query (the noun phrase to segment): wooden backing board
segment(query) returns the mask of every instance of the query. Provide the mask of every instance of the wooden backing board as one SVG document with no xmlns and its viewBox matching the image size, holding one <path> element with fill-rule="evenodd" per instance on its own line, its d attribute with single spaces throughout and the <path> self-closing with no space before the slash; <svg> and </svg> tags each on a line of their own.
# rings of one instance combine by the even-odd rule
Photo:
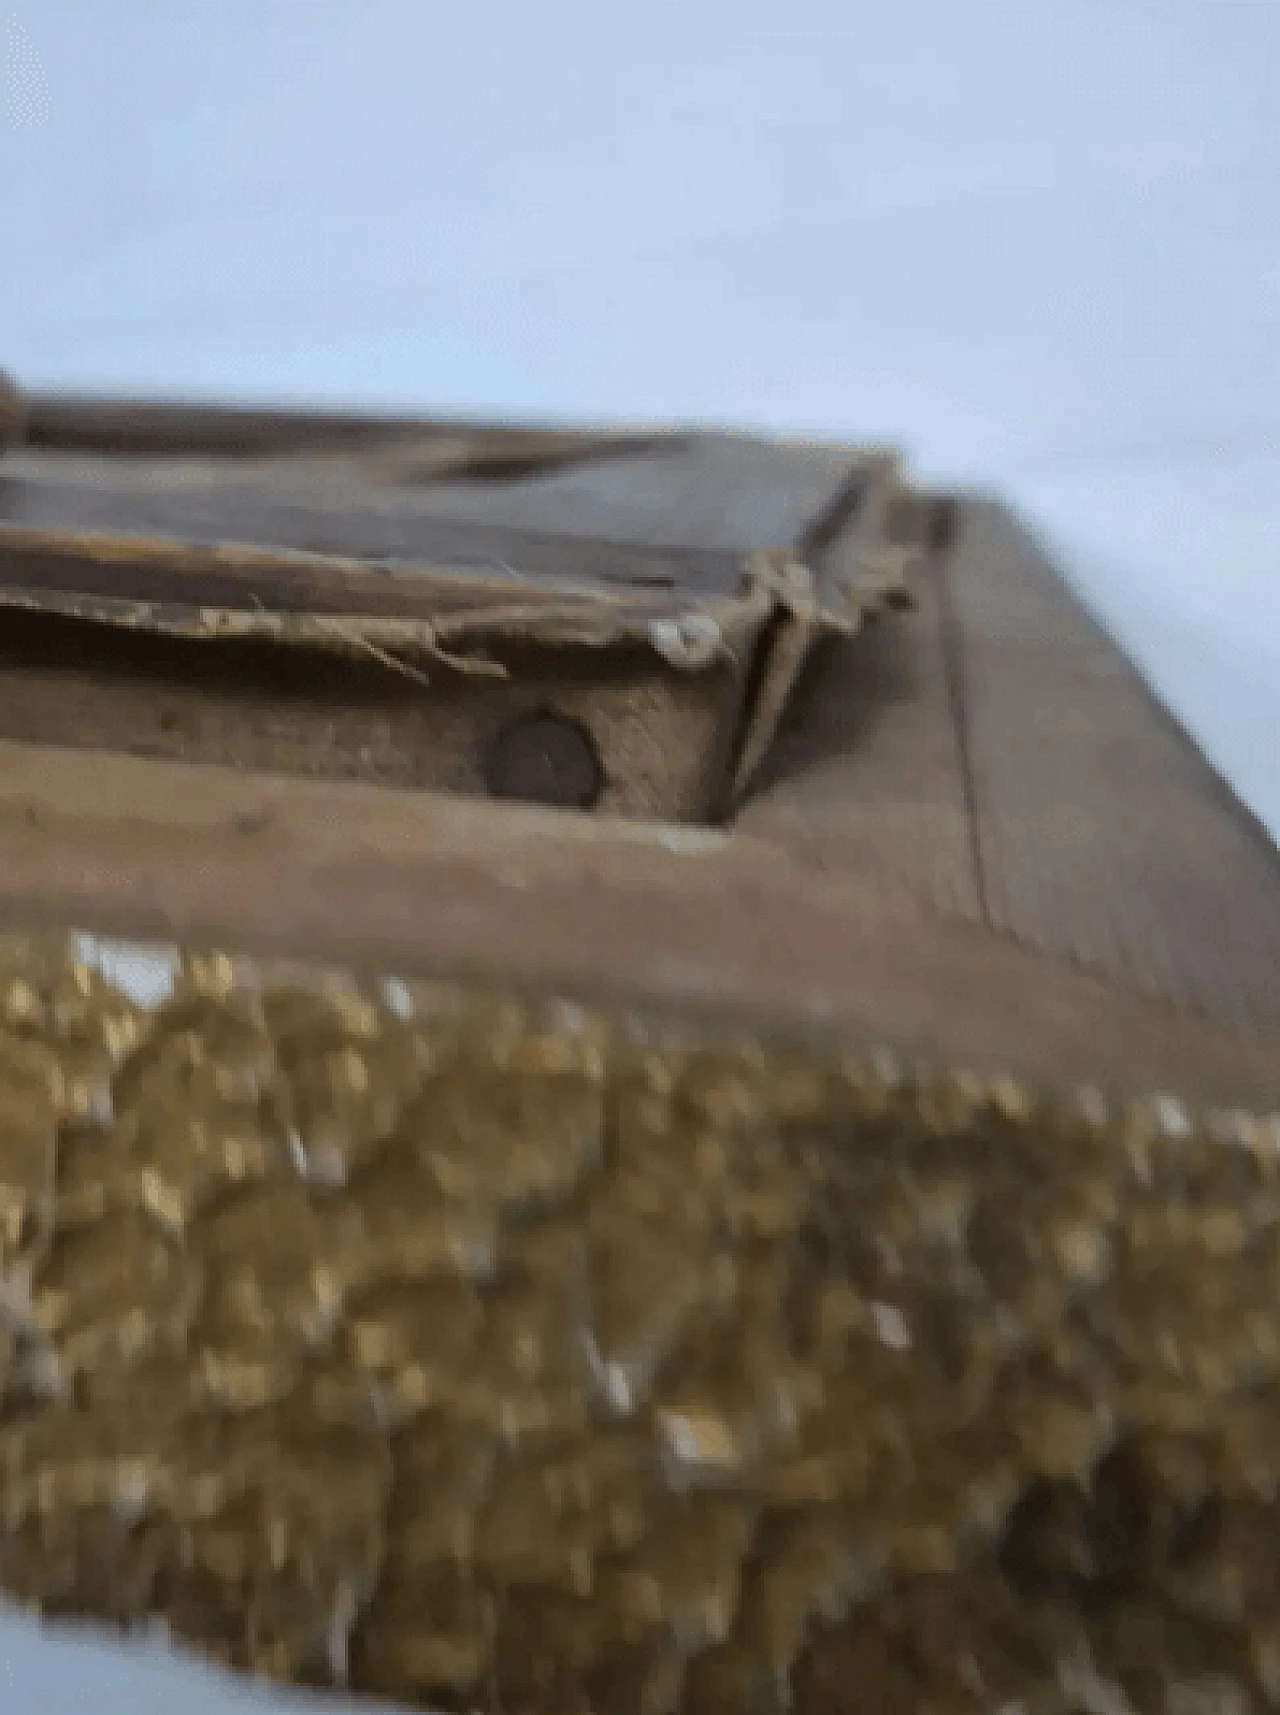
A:
<svg viewBox="0 0 1280 1715">
<path fill-rule="evenodd" d="M 729 436 L 709 436 L 674 454 L 654 452 L 586 464 L 518 485 L 442 484 L 423 489 L 413 502 L 414 510 L 450 521 L 502 524 L 674 548 L 736 550 L 801 545 L 809 529 L 837 505 L 858 462 L 847 450 L 817 446 L 793 447 Z"/>
<path fill-rule="evenodd" d="M 491 572 L 506 565 L 517 573 L 731 594 L 738 585 L 740 556 L 761 548 L 803 548 L 854 503 L 867 460 L 846 449 L 787 446 L 725 435 L 691 442 L 679 437 L 643 443 L 635 454 L 616 450 L 510 480 L 416 480 L 409 452 L 370 458 L 269 460 L 88 457 L 30 448 L 7 459 L 0 488 L 0 521 L 43 530 L 104 530 L 207 543 L 238 541 L 269 548 L 435 565 L 476 563 Z"/>
<path fill-rule="evenodd" d="M 740 582 L 740 561 L 734 552 L 714 547 L 670 548 L 645 542 L 636 544 L 507 522 L 482 522 L 436 517 L 377 502 L 369 489 L 317 495 L 279 485 L 217 483 L 168 486 L 106 480 L 100 465 L 83 470 L 83 480 L 50 479 L 61 462 L 22 454 L 10 458 L 0 476 L 0 524 L 39 533 L 101 532 L 210 546 L 233 542 L 286 553 L 344 557 L 376 571 L 390 561 L 406 566 L 455 569 L 517 592 L 530 580 L 555 580 L 652 593 L 691 588 L 701 594 L 733 595 Z M 376 586 L 365 593 L 378 601 Z"/>
<path fill-rule="evenodd" d="M 895 454 L 714 433 L 610 437 L 265 414 L 36 402 L 28 415 L 27 443 L 0 471 L 0 605 L 55 612 L 68 621 L 207 639 L 234 636 L 384 654 L 399 647 L 436 661 L 510 644 L 595 650 L 636 646 L 687 672 L 734 670 L 733 716 L 712 746 L 692 731 L 683 740 L 725 763 L 723 786 L 703 767 L 707 791 L 605 797 L 617 809 L 648 804 L 667 813 L 720 813 L 743 792 L 770 746 L 796 677 L 814 642 L 828 630 L 847 630 L 900 591 L 921 542 L 891 542 L 890 509 L 902 486 Z M 30 735 L 48 742 L 79 742 L 63 723 L 44 721 Z M 256 745 L 237 741 L 213 749 L 219 760 L 254 760 Z M 104 715 L 91 730 L 137 726 L 137 708 L 124 720 Z M 69 664 L 94 676 L 92 638 Z M 101 636 L 104 674 L 124 647 Z M 204 709 L 184 713 L 178 725 L 210 728 Z M 173 754 L 147 730 L 139 737 L 148 754 Z"/>
</svg>

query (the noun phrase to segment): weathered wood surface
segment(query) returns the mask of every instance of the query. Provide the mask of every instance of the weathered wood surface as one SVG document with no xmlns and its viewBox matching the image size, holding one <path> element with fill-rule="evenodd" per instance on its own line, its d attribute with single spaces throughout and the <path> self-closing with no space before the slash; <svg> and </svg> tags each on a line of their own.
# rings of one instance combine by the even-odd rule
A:
<svg viewBox="0 0 1280 1715">
<path fill-rule="evenodd" d="M 510 525 L 676 548 L 727 550 L 800 546 L 809 530 L 837 504 L 859 463 L 845 450 L 817 446 L 795 447 L 728 436 L 710 436 L 681 451 L 612 458 L 515 485 L 431 485 L 414 498 L 414 508 L 444 519 Z"/>
<path fill-rule="evenodd" d="M 27 400 L 25 438 L 29 445 L 68 453 L 251 460 L 282 457 L 379 453 L 411 443 L 419 447 L 431 443 L 465 450 L 476 461 L 510 466 L 560 457 L 599 456 L 602 448 L 633 448 L 680 433 L 664 426 L 651 430 L 543 422 L 518 424 L 472 417 L 354 411 L 119 398 L 61 392 L 33 395 Z"/>
<path fill-rule="evenodd" d="M 289 956 L 323 956 L 415 974 L 500 972 L 506 981 L 588 995 L 649 996 L 817 1031 L 861 1031 L 972 1063 L 1148 1089 L 1170 1088 L 1221 1101 L 1280 1103 L 1280 1031 L 1255 1033 L 1185 1013 L 884 891 L 853 870 L 836 877 L 762 839 L 476 802 L 21 745 L 0 745 L 0 911 L 9 921 L 72 924 L 118 936 L 236 944 Z"/>
<path fill-rule="evenodd" d="M 240 543 L 256 550 L 341 558 L 365 569 L 360 588 L 347 590 L 348 612 L 366 598 L 371 605 L 414 598 L 388 576 L 387 565 L 468 575 L 496 586 L 497 598 L 518 599 L 532 580 L 604 586 L 604 593 L 636 591 L 649 596 L 689 589 L 700 595 L 733 596 L 741 583 L 741 558 L 727 550 L 638 544 L 508 524 L 447 519 L 370 503 L 369 490 L 315 497 L 274 486 L 164 488 L 118 486 L 95 479 L 84 484 L 47 481 L 45 470 L 25 454 L 9 460 L 0 487 L 0 523 L 32 533 L 96 532 L 118 537 L 169 540 L 214 548 Z M 118 557 L 114 577 L 126 594 L 139 577 Z M 265 580 L 266 599 L 274 602 L 277 582 L 284 599 L 286 579 L 278 573 Z M 425 588 L 417 599 L 430 605 L 431 588 Z"/>
<path fill-rule="evenodd" d="M 992 927 L 1187 1006 L 1246 1023 L 1280 1021 L 1280 868 L 1274 848 L 1026 536 L 996 504 L 973 507 L 953 583 L 987 910 Z"/>
<path fill-rule="evenodd" d="M 635 581 L 650 584 L 663 575 L 721 592 L 733 589 L 739 555 L 758 548 L 802 546 L 838 509 L 866 463 L 845 450 L 791 447 L 725 436 L 642 444 L 635 454 L 608 449 L 565 470 L 537 471 L 518 480 L 442 480 L 436 471 L 417 479 L 411 449 L 373 458 L 268 460 L 261 466 L 235 459 L 90 458 L 29 449 L 8 460 L 0 517 L 34 528 L 126 531 L 209 543 L 236 541 L 277 548 L 442 565 L 461 558 L 542 570 L 526 563 L 542 541 L 559 553 L 558 575 L 595 577 L 591 556 L 605 560 L 612 582 L 621 576 L 617 544 L 639 550 Z"/>
<path fill-rule="evenodd" d="M 847 869 L 1060 960 L 1074 961 L 1109 981 L 1245 1027 L 1280 1025 L 1280 863 L 1271 844 L 1007 510 L 992 501 L 967 501 L 955 553 L 926 580 L 918 612 L 875 627 L 815 659 L 769 767 L 738 824 L 759 838 L 779 840 L 829 869 Z"/>
</svg>

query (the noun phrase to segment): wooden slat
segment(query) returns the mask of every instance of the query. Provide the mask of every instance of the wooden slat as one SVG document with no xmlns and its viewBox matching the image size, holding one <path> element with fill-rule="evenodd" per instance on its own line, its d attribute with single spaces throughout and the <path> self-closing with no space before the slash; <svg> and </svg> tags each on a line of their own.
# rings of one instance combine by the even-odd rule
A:
<svg viewBox="0 0 1280 1715">
<path fill-rule="evenodd" d="M 678 454 L 615 458 L 514 485 L 440 484 L 424 490 L 415 505 L 431 515 L 456 521 L 495 523 L 676 548 L 740 550 L 799 544 L 812 523 L 839 499 L 856 463 L 846 450 L 820 447 L 787 447 L 735 437 L 706 437 Z"/>
<path fill-rule="evenodd" d="M 1280 864 L 1273 848 L 1014 520 L 1000 506 L 971 504 L 951 577 L 960 644 L 985 896 L 992 928 L 1111 976 L 1113 980 L 1226 1019 L 1271 1025 L 1280 1022 Z"/>
<path fill-rule="evenodd" d="M 80 481 L 52 480 L 58 463 L 28 454 L 13 459 L 0 492 L 0 523 L 41 531 L 102 531 L 215 546 L 232 541 L 261 548 L 439 568 L 453 565 L 494 581 L 539 578 L 658 590 L 690 588 L 702 593 L 736 593 L 741 578 L 737 556 L 723 549 L 684 550 L 643 543 L 633 546 L 518 525 L 467 522 L 371 503 L 369 491 L 347 492 L 341 502 L 276 488 L 230 483 L 168 487 L 112 482 L 106 470 Z M 127 568 L 117 563 L 115 578 L 124 579 Z"/>
<path fill-rule="evenodd" d="M 466 440 L 480 458 L 543 456 L 574 453 L 594 456 L 622 442 L 641 443 L 657 438 L 646 431 L 573 428 L 555 424 L 512 424 L 481 419 L 365 412 L 345 412 L 36 394 L 25 401 L 25 437 L 29 444 L 61 451 L 134 456 L 167 455 L 245 459 L 318 452 L 365 452 L 397 445 Z"/>
<path fill-rule="evenodd" d="M 634 454 L 619 450 L 517 480 L 440 480 L 434 471 L 416 480 L 411 447 L 366 457 L 248 461 L 234 459 L 88 458 L 31 450 L 9 459 L 3 515 L 38 524 L 168 531 L 204 539 L 230 538 L 288 546 L 328 544 L 327 551 L 423 557 L 416 543 L 436 540 L 442 527 L 465 526 L 723 555 L 765 547 L 798 545 L 838 501 L 864 461 L 848 449 L 785 445 L 724 435 L 689 440 L 673 437 L 641 444 Z"/>
<path fill-rule="evenodd" d="M 126 936 L 201 942 L 369 965 L 402 974 L 495 973 L 503 981 L 642 1001 L 688 1001 L 779 1024 L 862 1031 L 969 1062 L 1266 1106 L 1280 1099 L 1280 1033 L 1261 1038 L 1185 1015 L 993 938 L 971 925 L 894 905 L 849 873 L 829 878 L 762 841 L 356 787 L 330 787 L 228 771 L 0 744 L 0 917 L 31 927 L 43 922 Z"/>
</svg>

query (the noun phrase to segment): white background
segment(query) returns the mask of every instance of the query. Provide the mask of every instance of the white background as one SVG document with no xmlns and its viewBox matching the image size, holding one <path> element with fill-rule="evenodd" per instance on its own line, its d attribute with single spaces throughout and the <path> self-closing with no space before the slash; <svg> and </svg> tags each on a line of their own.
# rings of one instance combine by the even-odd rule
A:
<svg viewBox="0 0 1280 1715">
<path fill-rule="evenodd" d="M 902 0 L 894 5 L 646 0 L 644 5 L 413 0 L 0 0 L 5 108 L 0 118 L 0 361 L 25 383 L 617 418 L 704 419 L 847 437 L 898 437 L 928 474 L 997 483 L 1062 545 L 1066 567 L 1263 818 L 1280 831 L 1280 757 L 1276 749 L 1280 511 L 1280 8 L 1269 0 Z M 15 1709 L 211 1709 L 220 1690 L 94 1656 L 35 1648 L 19 1628 L 0 1632 L 0 1707 L 8 1658 Z"/>
</svg>

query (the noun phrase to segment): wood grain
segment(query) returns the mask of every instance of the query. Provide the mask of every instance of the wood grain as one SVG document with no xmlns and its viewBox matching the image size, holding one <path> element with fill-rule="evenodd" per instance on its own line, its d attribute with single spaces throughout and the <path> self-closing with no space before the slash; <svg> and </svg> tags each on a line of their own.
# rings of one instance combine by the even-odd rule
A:
<svg viewBox="0 0 1280 1715">
<path fill-rule="evenodd" d="M 1227 1019 L 1256 1024 L 1280 1021 L 1280 868 L 1273 848 L 1114 644 L 1099 628 L 1016 521 L 999 505 L 971 504 L 951 579 L 964 678 L 964 700 L 987 910 L 992 929 L 1107 974 L 1118 982 Z"/>
<path fill-rule="evenodd" d="M 1280 1024 L 1280 864 L 1269 841 L 1009 512 L 997 503 L 965 501 L 955 553 L 920 581 L 920 608 L 822 652 L 801 686 L 767 772 L 736 823 L 743 831 L 778 842 L 830 873 L 841 871 L 1049 955 L 1078 964 L 1112 983 L 1246 1028 Z"/>
</svg>

